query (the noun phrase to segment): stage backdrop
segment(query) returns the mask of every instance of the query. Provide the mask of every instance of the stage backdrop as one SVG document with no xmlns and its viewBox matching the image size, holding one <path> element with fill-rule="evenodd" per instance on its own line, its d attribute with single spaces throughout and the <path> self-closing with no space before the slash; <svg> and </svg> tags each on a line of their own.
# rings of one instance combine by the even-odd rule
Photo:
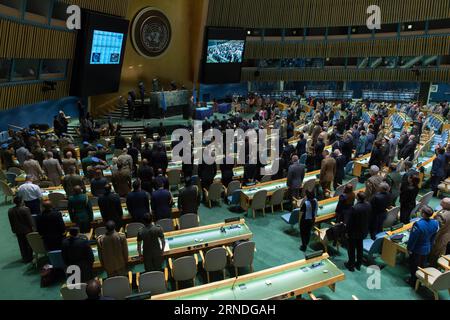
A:
<svg viewBox="0 0 450 320">
<path fill-rule="evenodd" d="M 206 0 L 157 0 L 149 2 L 145 0 L 132 0 L 129 6 L 126 18 L 132 22 L 135 16 L 144 8 L 150 6 L 162 11 L 169 21 L 171 28 L 171 43 L 162 55 L 153 59 L 146 58 L 136 51 L 133 44 L 131 35 L 128 37 L 122 73 L 121 83 L 119 93 L 99 96 L 91 98 L 92 113 L 95 114 L 109 108 L 116 102 L 116 98 L 121 94 L 125 94 L 132 89 L 136 89 L 139 81 L 145 81 L 147 90 L 151 90 L 152 79 L 159 78 L 163 86 L 168 90 L 170 81 L 174 81 L 179 85 L 183 84 L 189 89 L 193 89 L 193 82 L 196 77 L 195 71 L 201 56 L 201 39 L 203 41 L 202 24 L 206 19 L 204 5 Z"/>
</svg>

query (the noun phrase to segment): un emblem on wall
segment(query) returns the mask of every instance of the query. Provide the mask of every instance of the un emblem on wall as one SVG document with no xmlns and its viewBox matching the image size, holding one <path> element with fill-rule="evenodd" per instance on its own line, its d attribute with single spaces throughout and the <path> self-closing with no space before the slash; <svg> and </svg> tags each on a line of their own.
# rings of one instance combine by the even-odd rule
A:
<svg viewBox="0 0 450 320">
<path fill-rule="evenodd" d="M 133 21 L 132 28 L 132 41 L 135 49 L 139 54 L 148 58 L 154 58 L 158 57 L 164 53 L 170 45 L 172 33 L 170 22 L 163 12 L 155 8 L 148 7 L 141 10 L 136 16 Z"/>
</svg>

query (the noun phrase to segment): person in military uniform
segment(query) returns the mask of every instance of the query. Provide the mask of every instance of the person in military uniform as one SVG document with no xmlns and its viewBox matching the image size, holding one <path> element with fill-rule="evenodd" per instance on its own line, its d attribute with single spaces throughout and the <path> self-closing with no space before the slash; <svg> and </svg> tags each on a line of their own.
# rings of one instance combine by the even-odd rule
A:
<svg viewBox="0 0 450 320">
<path fill-rule="evenodd" d="M 146 214 L 144 218 L 144 222 L 146 226 L 138 232 L 137 242 L 137 246 L 138 252 L 140 257 L 143 257 L 146 272 L 158 271 L 162 271 L 162 265 L 164 260 L 163 255 L 165 244 L 164 231 L 159 225 L 155 225 L 152 221 L 153 221 L 151 214 Z"/>
<path fill-rule="evenodd" d="M 417 279 L 416 274 L 418 267 L 425 267 L 433 245 L 434 241 L 439 230 L 439 221 L 432 219 L 434 211 L 429 207 L 427 206 L 421 210 L 422 218 L 414 224 L 410 234 L 407 247 L 410 257 L 410 270 L 411 276 L 407 281 L 410 285 L 414 285 Z"/>
</svg>

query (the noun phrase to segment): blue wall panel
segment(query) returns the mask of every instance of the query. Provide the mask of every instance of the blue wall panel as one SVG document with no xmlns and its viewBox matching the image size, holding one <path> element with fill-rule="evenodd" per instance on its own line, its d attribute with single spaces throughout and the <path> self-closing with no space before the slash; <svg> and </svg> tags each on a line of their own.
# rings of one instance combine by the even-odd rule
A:
<svg viewBox="0 0 450 320">
<path fill-rule="evenodd" d="M 8 130 L 8 125 L 12 125 L 20 127 L 27 127 L 31 124 L 47 124 L 53 127 L 53 118 L 60 110 L 64 111 L 66 115 L 77 119 L 79 115 L 78 109 L 76 104 L 79 99 L 75 97 L 68 97 L 63 99 L 40 102 L 36 104 L 23 106 L 6 111 L 0 112 L 0 131 Z"/>
</svg>

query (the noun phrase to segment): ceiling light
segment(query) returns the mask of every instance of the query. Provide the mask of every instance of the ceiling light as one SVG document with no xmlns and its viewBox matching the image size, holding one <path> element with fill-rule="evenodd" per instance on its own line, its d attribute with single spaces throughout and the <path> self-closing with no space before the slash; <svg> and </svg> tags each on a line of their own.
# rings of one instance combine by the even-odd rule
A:
<svg viewBox="0 0 450 320">
<path fill-rule="evenodd" d="M 411 30 L 413 27 L 413 25 L 408 25 L 408 29 Z"/>
</svg>

